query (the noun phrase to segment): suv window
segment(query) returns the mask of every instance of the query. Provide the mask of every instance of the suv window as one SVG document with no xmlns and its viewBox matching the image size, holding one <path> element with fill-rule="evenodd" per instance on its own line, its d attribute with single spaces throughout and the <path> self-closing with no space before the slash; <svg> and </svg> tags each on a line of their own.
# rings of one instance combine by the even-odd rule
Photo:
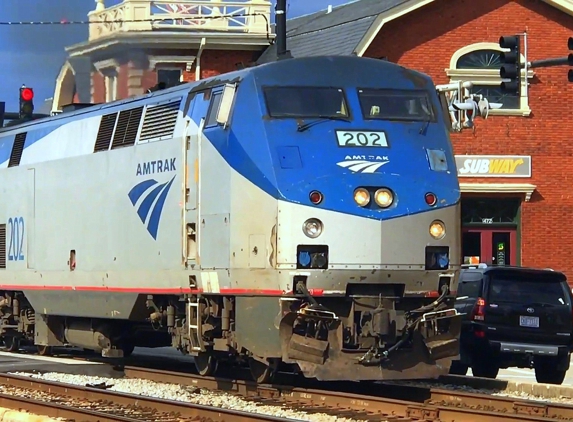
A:
<svg viewBox="0 0 573 422">
<path fill-rule="evenodd" d="M 461 282 L 458 288 L 458 296 L 467 296 L 470 298 L 477 298 L 481 295 L 482 284 L 481 280 L 479 281 L 465 281 Z"/>
<path fill-rule="evenodd" d="M 528 304 L 537 303 L 549 305 L 570 305 L 570 297 L 563 283 L 558 279 L 549 275 L 534 275 L 536 276 L 517 274 L 495 274 L 490 277 L 489 300 L 490 303 L 509 303 Z"/>
</svg>

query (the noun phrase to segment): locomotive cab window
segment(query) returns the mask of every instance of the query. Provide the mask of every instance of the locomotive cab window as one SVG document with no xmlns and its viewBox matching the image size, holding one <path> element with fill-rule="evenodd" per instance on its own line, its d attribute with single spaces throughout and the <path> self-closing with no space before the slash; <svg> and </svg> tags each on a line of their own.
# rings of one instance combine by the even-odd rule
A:
<svg viewBox="0 0 573 422">
<path fill-rule="evenodd" d="M 436 117 L 427 92 L 422 90 L 371 89 L 359 89 L 358 93 L 360 104 L 364 119 L 369 120 L 391 120 L 414 121 L 426 121 L 435 122 Z"/>
<path fill-rule="evenodd" d="M 222 91 L 219 91 L 211 94 L 211 100 L 205 123 L 205 127 L 215 126 L 218 125 L 217 118 L 217 114 L 221 103 L 222 95 Z"/>
<path fill-rule="evenodd" d="M 270 117 L 281 118 L 310 118 L 314 117 L 337 118 L 349 118 L 349 112 L 346 99 L 343 90 L 339 88 L 329 87 L 266 87 L 264 90 L 264 95 L 268 112 Z"/>
</svg>

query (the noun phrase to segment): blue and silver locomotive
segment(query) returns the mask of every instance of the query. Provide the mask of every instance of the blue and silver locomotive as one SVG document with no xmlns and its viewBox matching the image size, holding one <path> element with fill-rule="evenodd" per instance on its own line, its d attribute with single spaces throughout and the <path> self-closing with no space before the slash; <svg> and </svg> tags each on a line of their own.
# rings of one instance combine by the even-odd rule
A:
<svg viewBox="0 0 573 422">
<path fill-rule="evenodd" d="M 192 356 L 201 375 L 215 372 L 219 361 L 249 365 L 256 380 L 266 382 L 282 364 L 322 380 L 372 380 L 434 377 L 448 372 L 451 359 L 458 356 L 459 317 L 452 306 L 460 262 L 460 193 L 448 130 L 449 117 L 429 76 L 388 62 L 359 57 L 313 57 L 280 60 L 125 100 L 92 106 L 0 130 L 0 250 L 1 330 L 5 342 L 12 351 L 25 342 L 35 343 L 43 354 L 53 346 L 71 345 L 99 351 L 106 356 L 126 356 L 136 347 L 172 346 Z"/>
</svg>

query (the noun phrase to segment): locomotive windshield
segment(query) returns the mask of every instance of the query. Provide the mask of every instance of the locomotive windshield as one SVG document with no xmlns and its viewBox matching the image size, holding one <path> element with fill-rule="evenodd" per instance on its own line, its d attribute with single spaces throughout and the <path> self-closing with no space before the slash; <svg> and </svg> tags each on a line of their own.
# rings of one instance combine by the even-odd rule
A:
<svg viewBox="0 0 573 422">
<path fill-rule="evenodd" d="M 268 87 L 264 88 L 264 93 L 268 112 L 271 117 L 293 117 L 298 118 L 327 117 L 348 117 L 348 109 L 343 90 L 338 88 L 328 87 L 286 87 Z"/>
<path fill-rule="evenodd" d="M 359 89 L 358 92 L 361 107 L 364 119 L 419 121 L 435 121 L 435 114 L 431 105 L 429 97 L 426 91 L 420 90 L 373 89 Z"/>
</svg>

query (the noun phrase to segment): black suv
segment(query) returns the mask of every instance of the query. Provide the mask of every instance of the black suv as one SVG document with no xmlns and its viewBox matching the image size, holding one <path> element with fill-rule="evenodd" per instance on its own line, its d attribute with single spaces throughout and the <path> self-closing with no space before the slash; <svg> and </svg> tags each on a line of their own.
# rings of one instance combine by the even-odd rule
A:
<svg viewBox="0 0 573 422">
<path fill-rule="evenodd" d="M 564 274 L 556 271 L 516 267 L 489 267 L 484 264 L 461 270 L 455 307 L 458 312 L 464 313 L 460 341 L 460 360 L 453 361 L 450 370 L 452 374 L 465 375 L 470 366 L 474 375 L 479 377 L 496 378 L 500 368 L 516 367 L 523 368 L 534 368 L 537 382 L 555 384 L 561 384 L 569 367 L 572 347 L 573 313 L 573 296 Z"/>
</svg>

